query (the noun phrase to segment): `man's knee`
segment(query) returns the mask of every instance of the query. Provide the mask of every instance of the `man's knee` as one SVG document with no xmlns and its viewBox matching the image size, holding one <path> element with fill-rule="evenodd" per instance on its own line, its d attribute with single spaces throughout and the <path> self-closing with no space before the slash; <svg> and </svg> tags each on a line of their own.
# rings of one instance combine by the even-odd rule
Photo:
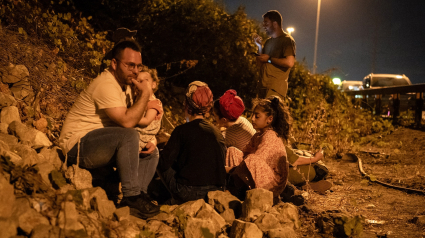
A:
<svg viewBox="0 0 425 238">
<path fill-rule="evenodd" d="M 139 139 L 139 133 L 133 128 L 123 128 L 122 132 L 124 135 L 123 139 L 124 138 L 125 138 L 129 141 L 135 142 L 136 140 L 138 143 Z"/>
</svg>

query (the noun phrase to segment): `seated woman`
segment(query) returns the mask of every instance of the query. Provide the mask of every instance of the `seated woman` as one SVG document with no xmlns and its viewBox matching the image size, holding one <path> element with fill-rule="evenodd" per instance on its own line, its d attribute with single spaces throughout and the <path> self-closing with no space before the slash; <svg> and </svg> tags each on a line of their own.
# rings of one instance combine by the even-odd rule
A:
<svg viewBox="0 0 425 238">
<path fill-rule="evenodd" d="M 219 128 L 226 128 L 222 132 L 225 139 L 225 143 L 227 147 L 235 147 L 241 151 L 248 143 L 252 137 L 256 132 L 251 123 L 245 118 L 241 116 L 245 108 L 242 100 L 237 94 L 235 90 L 230 89 L 226 91 L 222 97 L 218 100 L 214 101 L 212 113 L 214 117 L 216 123 Z"/>
<path fill-rule="evenodd" d="M 186 91 L 186 95 L 184 107 L 185 115 L 187 123 L 179 126 L 174 129 L 168 142 L 162 151 L 161 150 L 157 171 L 162 181 L 169 191 L 173 199 L 170 204 L 177 204 L 199 199 L 204 199 L 209 191 L 220 190 L 224 189 L 226 174 L 224 163 L 226 154 L 226 148 L 224 143 L 224 139 L 219 130 L 207 121 L 205 117 L 211 109 L 213 96 L 207 84 L 199 81 L 195 81 L 190 84 Z"/>
<path fill-rule="evenodd" d="M 253 127 L 257 132 L 251 139 L 247 146 L 241 151 L 232 146 L 228 150 L 226 161 L 230 161 L 234 164 L 227 164 L 227 166 L 232 167 L 230 171 L 229 191 L 240 199 L 244 199 L 247 189 L 262 188 L 272 191 L 275 198 L 277 198 L 286 186 L 288 174 L 288 166 L 285 147 L 282 140 L 287 140 L 289 135 L 291 119 L 288 111 L 278 97 L 272 96 L 268 98 L 260 100 L 255 106 L 252 117 Z"/>
<path fill-rule="evenodd" d="M 291 149 L 287 147 L 286 149 L 288 158 L 289 166 L 289 171 L 288 182 L 298 187 L 306 184 L 306 181 L 309 181 L 309 186 L 317 192 L 322 193 L 329 189 L 331 187 L 331 183 L 324 180 L 328 174 L 328 169 L 322 161 L 324 157 L 323 149 L 321 150 L 314 155 L 314 156 L 308 152 L 300 150 Z"/>
</svg>

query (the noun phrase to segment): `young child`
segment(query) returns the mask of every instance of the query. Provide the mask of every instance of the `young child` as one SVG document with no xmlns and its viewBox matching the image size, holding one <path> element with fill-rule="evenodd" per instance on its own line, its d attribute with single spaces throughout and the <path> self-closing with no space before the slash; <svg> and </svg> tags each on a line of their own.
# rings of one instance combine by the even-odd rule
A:
<svg viewBox="0 0 425 238">
<path fill-rule="evenodd" d="M 225 169 L 230 172 L 229 191 L 239 198 L 244 199 L 246 190 L 257 188 L 262 188 L 273 192 L 274 197 L 277 198 L 284 189 L 286 185 L 288 176 L 288 166 L 286 150 L 282 139 L 287 140 L 289 135 L 291 123 L 291 118 L 288 111 L 284 106 L 279 97 L 273 96 L 268 98 L 259 100 L 253 111 L 252 120 L 253 127 L 257 131 L 242 151 L 232 147 L 228 148 L 226 161 L 234 161 L 236 166 L 232 168 L 229 167 Z"/>
<path fill-rule="evenodd" d="M 147 105 L 145 114 L 143 118 L 139 121 L 138 125 L 135 129 L 139 132 L 140 137 L 139 144 L 139 152 L 142 152 L 143 150 L 147 150 L 146 145 L 153 140 L 160 129 L 162 116 L 163 116 L 163 109 L 161 101 L 155 97 L 154 92 L 151 96 Z M 148 81 L 152 87 L 153 92 L 157 91 L 159 83 L 159 79 L 157 75 L 157 71 L 154 69 L 149 69 L 148 67 L 144 66 L 137 79 L 140 83 L 144 80 Z"/>
<path fill-rule="evenodd" d="M 211 111 L 217 126 L 220 128 L 226 128 L 222 132 L 227 147 L 235 147 L 241 151 L 249 142 L 252 137 L 256 132 L 249 121 L 245 117 L 241 116 L 245 108 L 244 104 L 241 98 L 237 96 L 237 92 L 235 90 L 229 89 L 218 100 L 214 101 L 213 107 Z M 226 162 L 226 164 L 231 164 L 231 162 Z"/>
</svg>

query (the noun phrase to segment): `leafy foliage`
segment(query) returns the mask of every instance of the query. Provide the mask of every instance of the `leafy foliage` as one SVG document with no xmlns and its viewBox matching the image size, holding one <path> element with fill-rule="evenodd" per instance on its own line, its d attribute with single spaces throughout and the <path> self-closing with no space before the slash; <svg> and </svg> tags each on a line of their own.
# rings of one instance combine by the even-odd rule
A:
<svg viewBox="0 0 425 238">
<path fill-rule="evenodd" d="M 304 65 L 297 62 L 291 72 L 289 83 L 289 92 L 288 96 L 293 100 L 290 103 L 291 111 L 294 122 L 293 127 L 295 136 L 300 140 L 311 144 L 311 149 L 322 147 L 327 145 L 332 152 L 341 152 L 349 150 L 356 143 L 361 142 L 361 138 L 372 133 L 385 132 L 393 130 L 391 122 L 373 115 L 368 111 L 352 103 L 351 99 L 333 85 L 331 78 L 325 75 L 311 75 Z"/>
<path fill-rule="evenodd" d="M 19 26 L 18 31 L 27 37 L 28 35 L 41 37 L 47 43 L 55 48 L 54 53 L 58 54 L 68 63 L 92 76 L 97 75 L 97 70 L 106 51 L 112 47 L 112 43 L 106 39 L 107 32 L 95 32 L 89 23 L 92 17 L 83 17 L 76 11 L 72 1 L 57 0 L 53 1 L 43 0 L 39 1 L 35 0 L 22 1 L 4 0 L 4 4 L 0 13 L 3 24 L 15 25 Z"/>
</svg>

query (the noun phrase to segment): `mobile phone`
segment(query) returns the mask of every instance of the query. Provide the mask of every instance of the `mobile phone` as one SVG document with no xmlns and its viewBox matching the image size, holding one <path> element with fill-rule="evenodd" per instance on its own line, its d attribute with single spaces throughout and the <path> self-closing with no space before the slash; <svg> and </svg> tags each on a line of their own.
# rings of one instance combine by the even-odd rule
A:
<svg viewBox="0 0 425 238">
<path fill-rule="evenodd" d="M 320 149 L 323 150 L 324 150 L 328 148 L 328 146 L 325 146 Z"/>
<path fill-rule="evenodd" d="M 256 52 L 251 52 L 250 54 L 257 56 L 260 56 L 260 54 Z"/>
</svg>

